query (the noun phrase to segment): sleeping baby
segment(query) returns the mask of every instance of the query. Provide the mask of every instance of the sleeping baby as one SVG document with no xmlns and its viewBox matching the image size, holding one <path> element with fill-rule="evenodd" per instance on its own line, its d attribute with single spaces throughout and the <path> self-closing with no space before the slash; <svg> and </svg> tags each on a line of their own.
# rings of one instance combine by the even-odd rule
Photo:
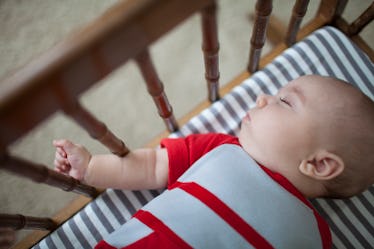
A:
<svg viewBox="0 0 374 249">
<path fill-rule="evenodd" d="M 99 242 L 96 248 L 171 248 L 331 248 L 331 238 L 329 226 L 306 199 L 320 197 L 345 198 L 362 192 L 374 183 L 374 129 L 374 102 L 352 86 L 338 79 L 313 75 L 307 75 L 291 81 L 274 96 L 262 95 L 258 97 L 255 108 L 249 110 L 243 119 L 238 137 L 222 134 L 196 134 L 183 138 L 162 140 L 160 149 L 136 149 L 123 158 L 113 155 L 92 155 L 83 147 L 66 140 L 54 140 L 56 149 L 55 166 L 57 171 L 69 175 L 90 185 L 101 188 L 113 188 L 134 190 L 167 188 L 164 192 L 138 211 L 133 218 Z"/>
</svg>

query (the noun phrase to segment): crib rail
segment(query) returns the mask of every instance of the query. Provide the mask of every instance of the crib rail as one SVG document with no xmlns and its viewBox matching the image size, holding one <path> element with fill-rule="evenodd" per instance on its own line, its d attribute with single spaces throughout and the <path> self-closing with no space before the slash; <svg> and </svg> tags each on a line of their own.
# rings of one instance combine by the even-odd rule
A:
<svg viewBox="0 0 374 249">
<path fill-rule="evenodd" d="M 257 0 L 256 12 L 247 70 L 223 88 L 219 87 L 219 68 L 218 53 L 219 49 L 217 19 L 217 8 L 215 0 L 192 0 L 188 1 L 178 0 L 127 0 L 120 2 L 101 17 L 85 29 L 65 40 L 50 51 L 15 74 L 1 81 L 0 102 L 0 168 L 7 170 L 35 181 L 44 183 L 91 197 L 95 197 L 100 191 L 77 181 L 72 178 L 58 174 L 45 166 L 10 155 L 7 151 L 7 146 L 22 136 L 55 111 L 61 110 L 74 120 L 94 138 L 98 140 L 112 152 L 120 156 L 125 156 L 129 151 L 127 145 L 110 130 L 103 122 L 99 120 L 79 102 L 79 97 L 84 91 L 118 67 L 129 60 L 134 59 L 142 74 L 149 93 L 154 101 L 160 116 L 164 121 L 168 132 L 175 131 L 193 115 L 226 93 L 237 84 L 270 61 L 284 49 L 323 25 L 334 24 L 351 36 L 356 36 L 373 18 L 373 3 L 353 24 L 347 24 L 341 16 L 347 2 L 346 0 L 322 0 L 316 17 L 299 32 L 300 24 L 307 10 L 309 0 L 297 0 L 294 6 L 284 43 L 278 45 L 271 53 L 260 60 L 262 48 L 264 44 L 272 10 L 272 0 Z M 149 46 L 158 38 L 182 21 L 196 12 L 201 13 L 202 47 L 205 65 L 205 75 L 208 91 L 208 100 L 202 103 L 178 122 L 174 116 L 172 108 L 165 93 L 162 81 L 158 75 L 149 51 Z M 89 201 L 86 197 L 80 197 L 69 211 L 54 217 L 40 219 L 18 215 L 0 215 L 0 224 L 12 224 L 13 228 L 34 226 L 28 224 L 41 223 L 36 227 L 52 230 Z M 168 133 L 163 133 L 147 145 L 153 146 Z M 29 240 L 34 243 L 47 233 L 40 233 Z"/>
</svg>

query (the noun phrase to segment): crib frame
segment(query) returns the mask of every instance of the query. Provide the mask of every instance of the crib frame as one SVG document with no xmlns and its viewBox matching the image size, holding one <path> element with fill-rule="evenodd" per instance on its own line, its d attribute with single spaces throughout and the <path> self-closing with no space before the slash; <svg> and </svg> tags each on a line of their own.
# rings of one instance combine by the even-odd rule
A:
<svg viewBox="0 0 374 249">
<path fill-rule="evenodd" d="M 271 20 L 272 0 L 257 0 L 255 22 L 250 43 L 251 47 L 248 62 L 247 70 L 223 87 L 219 87 L 218 53 L 219 49 L 216 15 L 217 6 L 215 0 L 193 0 L 189 1 L 177 0 L 127 0 L 118 3 L 78 34 L 69 37 L 39 58 L 7 78 L 1 80 L 0 103 L 0 168 L 30 179 L 36 182 L 48 184 L 65 190 L 83 194 L 52 218 L 27 217 L 20 215 L 0 214 L 0 224 L 14 229 L 29 228 L 42 229 L 34 232 L 19 243 L 13 248 L 29 248 L 77 212 L 102 191 L 83 184 L 71 178 L 57 173 L 44 166 L 10 155 L 7 151 L 7 147 L 57 110 L 61 110 L 76 121 L 94 138 L 98 140 L 114 153 L 124 157 L 129 151 L 125 143 L 114 135 L 106 126 L 80 104 L 78 96 L 116 68 L 131 59 L 135 60 L 146 82 L 148 91 L 156 104 L 160 117 L 164 120 L 167 130 L 146 144 L 147 147 L 155 147 L 161 139 L 166 136 L 199 112 L 224 95 L 254 72 L 270 62 L 286 48 L 322 26 L 329 24 L 341 30 L 357 44 L 374 62 L 374 51 L 359 37 L 359 33 L 374 17 L 374 3 L 350 25 L 341 17 L 348 0 L 322 0 L 314 19 L 299 30 L 301 21 L 307 9 L 308 0 L 296 0 L 288 29 Z M 189 113 L 178 121 L 174 117 L 173 111 L 163 90 L 163 85 L 157 74 L 148 50 L 149 45 L 185 19 L 199 11 L 202 17 L 201 25 L 203 37 L 203 46 L 208 94 L 207 100 L 199 104 Z M 268 54 L 260 59 L 267 29 L 277 29 L 279 33 L 287 34 L 284 42 L 280 43 Z"/>
</svg>

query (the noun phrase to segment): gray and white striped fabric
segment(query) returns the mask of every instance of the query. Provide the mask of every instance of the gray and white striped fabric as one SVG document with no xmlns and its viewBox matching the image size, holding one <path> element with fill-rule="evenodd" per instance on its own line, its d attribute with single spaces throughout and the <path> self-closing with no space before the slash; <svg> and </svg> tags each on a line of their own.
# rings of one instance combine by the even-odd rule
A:
<svg viewBox="0 0 374 249">
<path fill-rule="evenodd" d="M 291 80 L 305 74 L 315 74 L 333 76 L 350 82 L 358 87 L 374 101 L 374 65 L 366 55 L 337 30 L 331 27 L 326 27 L 317 31 L 292 47 L 288 49 L 271 63 L 238 86 L 220 100 L 191 120 L 177 132 L 171 135 L 171 137 L 185 136 L 192 133 L 221 132 L 236 135 L 239 129 L 239 124 L 246 111 L 255 105 L 256 96 L 262 93 L 275 94 L 277 90 Z M 159 191 L 122 191 L 109 189 L 40 243 L 33 248 L 92 248 L 105 235 L 113 231 L 131 217 L 134 212 L 157 195 Z M 333 238 L 333 248 L 374 248 L 374 185 L 368 191 L 349 199 L 341 200 L 322 199 L 312 200 L 313 204 L 330 225 Z"/>
</svg>

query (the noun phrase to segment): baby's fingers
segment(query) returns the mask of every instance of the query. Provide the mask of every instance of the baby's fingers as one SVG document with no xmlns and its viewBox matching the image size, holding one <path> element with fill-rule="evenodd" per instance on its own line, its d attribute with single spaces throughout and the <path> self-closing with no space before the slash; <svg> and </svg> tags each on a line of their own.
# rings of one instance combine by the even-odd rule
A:
<svg viewBox="0 0 374 249">
<path fill-rule="evenodd" d="M 65 171 L 63 172 L 70 170 L 70 165 L 68 159 L 67 160 L 66 155 L 62 150 L 60 151 L 56 150 L 54 164 L 56 169 L 58 169 L 58 171 Z"/>
<path fill-rule="evenodd" d="M 71 167 L 68 165 L 60 165 L 55 167 L 55 171 L 60 172 L 58 173 L 69 174 Z"/>
<path fill-rule="evenodd" d="M 61 164 L 57 162 L 56 161 L 55 159 L 55 171 L 60 172 L 58 173 L 69 174 L 70 170 L 71 170 L 71 166 L 66 164 Z"/>
<path fill-rule="evenodd" d="M 65 139 L 55 139 L 57 140 L 53 140 L 53 145 L 56 147 L 63 147 L 71 143 L 69 140 Z"/>
<path fill-rule="evenodd" d="M 55 156 L 55 162 L 59 163 L 60 164 L 69 164 L 66 153 L 61 149 L 56 149 Z"/>
<path fill-rule="evenodd" d="M 56 154 L 60 154 L 58 155 L 61 156 L 63 158 L 67 158 L 67 154 L 62 148 L 58 147 L 56 147 Z"/>
</svg>

